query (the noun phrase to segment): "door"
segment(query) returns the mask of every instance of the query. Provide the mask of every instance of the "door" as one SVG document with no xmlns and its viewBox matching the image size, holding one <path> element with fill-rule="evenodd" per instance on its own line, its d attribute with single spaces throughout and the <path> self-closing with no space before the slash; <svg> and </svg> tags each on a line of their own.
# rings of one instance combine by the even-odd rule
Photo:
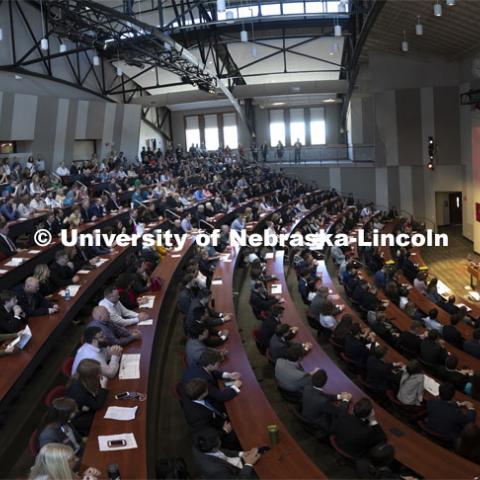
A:
<svg viewBox="0 0 480 480">
<path fill-rule="evenodd" d="M 450 225 L 457 225 L 462 224 L 462 196 L 461 192 L 455 192 L 453 193 L 449 193 L 449 207 Z"/>
</svg>

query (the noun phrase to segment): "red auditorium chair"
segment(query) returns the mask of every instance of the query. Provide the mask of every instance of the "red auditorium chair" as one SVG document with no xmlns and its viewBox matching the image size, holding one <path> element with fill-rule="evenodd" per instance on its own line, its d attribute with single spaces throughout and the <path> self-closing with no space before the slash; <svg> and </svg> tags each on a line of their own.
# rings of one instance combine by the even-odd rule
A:
<svg viewBox="0 0 480 480">
<path fill-rule="evenodd" d="M 58 385 L 48 392 L 46 396 L 45 397 L 44 402 L 47 407 L 50 407 L 55 399 L 57 398 L 66 396 L 67 390 L 66 386 L 62 385 Z"/>
</svg>

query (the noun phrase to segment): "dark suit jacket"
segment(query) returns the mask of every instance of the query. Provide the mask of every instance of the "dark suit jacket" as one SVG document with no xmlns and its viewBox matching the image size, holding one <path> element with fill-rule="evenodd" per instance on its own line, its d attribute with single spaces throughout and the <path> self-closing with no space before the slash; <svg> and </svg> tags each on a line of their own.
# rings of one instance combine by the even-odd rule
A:
<svg viewBox="0 0 480 480">
<path fill-rule="evenodd" d="M 0 238 L 0 251 L 4 256 L 5 257 L 10 257 L 15 254 L 16 250 L 17 249 L 13 250 L 12 249 L 7 242 L 1 235 Z"/>
<path fill-rule="evenodd" d="M 345 351 L 345 355 L 356 364 L 359 366 L 364 367 L 370 352 L 369 351 L 364 341 L 351 335 L 347 335 L 345 339 L 345 343 L 344 347 Z"/>
<path fill-rule="evenodd" d="M 72 279 L 75 273 L 68 265 L 62 266 L 57 263 L 58 262 L 53 262 L 50 267 L 51 276 L 50 277 L 52 281 L 56 288 L 66 287 L 72 283 Z"/>
<path fill-rule="evenodd" d="M 234 479 L 238 478 L 243 479 L 253 479 L 257 478 L 252 467 L 244 466 L 241 470 L 230 464 L 224 460 L 204 453 L 193 447 L 193 458 L 201 473 L 204 478 L 221 480 L 226 479 Z M 229 457 L 234 457 L 238 456 L 238 452 L 222 449 L 222 452 Z"/>
<path fill-rule="evenodd" d="M 368 358 L 366 366 L 367 368 L 367 383 L 380 390 L 385 390 L 391 388 L 393 380 L 392 364 L 386 362 L 372 355 Z"/>
<path fill-rule="evenodd" d="M 447 351 L 437 343 L 427 338 L 421 342 L 421 358 L 428 363 L 438 366 L 443 366 L 448 355 Z"/>
<path fill-rule="evenodd" d="M 403 331 L 400 335 L 398 341 L 398 345 L 410 352 L 416 356 L 420 353 L 421 344 L 422 340 L 418 336 L 413 333 L 409 331 Z"/>
<path fill-rule="evenodd" d="M 13 313 L 9 313 L 2 305 L 0 308 L 0 334 L 9 333 L 15 333 L 23 329 L 26 323 L 24 319 L 15 317 Z"/>
<path fill-rule="evenodd" d="M 194 430 L 198 430 L 204 427 L 210 427 L 221 430 L 226 419 L 226 415 L 220 411 L 216 412 L 206 406 L 193 401 L 188 398 L 184 398 L 182 402 L 182 408 L 188 424 Z"/>
<path fill-rule="evenodd" d="M 464 339 L 462 335 L 455 326 L 451 325 L 445 325 L 442 330 L 442 335 L 445 340 L 449 343 L 461 349 L 463 348 Z"/>
<path fill-rule="evenodd" d="M 473 410 L 467 410 L 467 413 L 463 413 L 460 407 L 454 402 L 448 402 L 438 399 L 433 399 L 431 400 L 427 400 L 427 417 L 426 422 L 429 428 L 440 434 L 448 437 L 453 440 L 458 436 L 463 428 L 466 424 L 474 421 L 476 417 L 476 412 Z"/>
<path fill-rule="evenodd" d="M 466 340 L 464 343 L 463 347 L 464 351 L 473 356 L 477 358 L 480 358 L 480 343 L 478 340 L 472 339 L 470 340 Z"/>
<path fill-rule="evenodd" d="M 28 294 L 25 291 L 23 286 L 19 286 L 15 289 L 15 293 L 17 297 L 18 303 L 27 316 L 26 317 L 48 315 L 48 309 L 53 305 L 38 292 L 33 294 L 26 295 Z"/>
<path fill-rule="evenodd" d="M 302 406 L 302 416 L 313 423 L 319 428 L 327 432 L 331 432 L 335 420 L 342 414 L 344 414 L 348 407 L 348 402 L 341 402 L 337 405 L 336 403 L 337 399 L 336 395 L 326 393 L 310 384 L 303 389 Z"/>
<path fill-rule="evenodd" d="M 214 406 L 220 410 L 223 410 L 223 403 L 233 398 L 237 395 L 236 391 L 232 388 L 228 387 L 223 389 L 219 388 L 217 381 L 222 376 L 222 372 L 218 371 L 215 371 L 210 374 L 205 369 L 198 365 L 195 365 L 188 368 L 184 373 L 182 377 L 182 385 L 185 385 L 190 380 L 196 378 L 201 378 L 207 381 L 208 387 L 208 394 L 207 398 Z"/>
<path fill-rule="evenodd" d="M 445 367 L 440 367 L 437 374 L 440 379 L 446 382 L 453 384 L 458 391 L 463 391 L 466 385 L 471 377 L 468 376 L 456 371 L 447 370 Z"/>
<path fill-rule="evenodd" d="M 357 459 L 368 453 L 371 448 L 385 440 L 386 436 L 380 425 L 370 426 L 368 422 L 360 419 L 352 415 L 347 414 L 340 417 L 337 421 L 334 430 L 338 446 L 344 451 Z"/>
</svg>

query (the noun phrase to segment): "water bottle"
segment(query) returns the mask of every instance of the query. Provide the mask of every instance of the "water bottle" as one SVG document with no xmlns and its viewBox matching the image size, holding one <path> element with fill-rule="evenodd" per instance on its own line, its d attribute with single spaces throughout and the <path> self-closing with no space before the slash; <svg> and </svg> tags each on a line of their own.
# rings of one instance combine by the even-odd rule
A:
<svg viewBox="0 0 480 480">
<path fill-rule="evenodd" d="M 121 478 L 118 465 L 116 464 L 109 464 L 107 468 L 108 475 L 108 479 L 111 480 L 121 480 Z"/>
<path fill-rule="evenodd" d="M 67 301 L 71 299 L 70 290 L 68 287 L 65 290 L 65 297 L 64 297 Z"/>
</svg>

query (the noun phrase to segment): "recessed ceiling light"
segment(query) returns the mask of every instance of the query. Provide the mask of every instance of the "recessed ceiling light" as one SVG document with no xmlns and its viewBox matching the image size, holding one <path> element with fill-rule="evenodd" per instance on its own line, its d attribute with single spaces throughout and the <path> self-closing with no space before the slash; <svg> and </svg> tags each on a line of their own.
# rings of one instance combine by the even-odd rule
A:
<svg viewBox="0 0 480 480">
<path fill-rule="evenodd" d="M 322 102 L 325 103 L 335 103 L 336 101 L 335 99 L 329 98 L 330 99 L 326 99 Z"/>
<path fill-rule="evenodd" d="M 278 106 L 285 105 L 285 102 L 276 102 L 272 103 L 272 106 Z"/>
</svg>

